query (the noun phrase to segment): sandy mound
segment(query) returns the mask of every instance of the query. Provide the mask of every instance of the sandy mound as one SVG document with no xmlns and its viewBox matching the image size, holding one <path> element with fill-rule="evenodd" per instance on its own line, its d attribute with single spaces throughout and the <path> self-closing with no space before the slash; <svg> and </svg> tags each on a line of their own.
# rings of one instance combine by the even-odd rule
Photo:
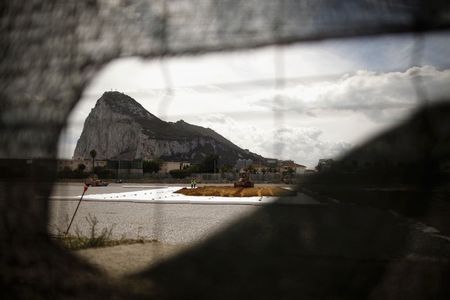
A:
<svg viewBox="0 0 450 300">
<path fill-rule="evenodd" d="M 241 197 L 264 196 L 294 196 L 296 192 L 285 189 L 278 187 L 262 187 L 244 188 L 240 187 L 238 188 L 222 186 L 206 186 L 204 187 L 199 187 L 194 189 L 188 188 L 182 188 L 174 193 L 178 193 L 189 196 L 210 196 L 233 197 Z"/>
</svg>

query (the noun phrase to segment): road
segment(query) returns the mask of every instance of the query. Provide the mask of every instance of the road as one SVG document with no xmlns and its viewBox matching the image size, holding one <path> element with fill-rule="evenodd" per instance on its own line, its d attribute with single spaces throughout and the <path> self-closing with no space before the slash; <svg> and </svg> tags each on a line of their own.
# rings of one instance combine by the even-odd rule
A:
<svg viewBox="0 0 450 300">
<path fill-rule="evenodd" d="M 88 220 L 89 216 L 94 217 L 98 220 L 97 230 L 113 227 L 112 238 L 134 238 L 155 239 L 164 243 L 175 245 L 185 245 L 201 241 L 216 233 L 228 225 L 260 209 L 260 207 L 251 205 L 223 205 L 159 204 L 127 202 L 83 201 L 80 206 L 71 229 L 72 234 L 77 230 L 85 234 L 89 234 L 90 226 Z M 50 215 L 49 228 L 52 233 L 65 230 L 78 202 L 77 200 L 68 200 L 67 197 L 81 195 L 83 185 L 79 183 L 63 183 L 55 186 L 50 203 Z M 117 185 L 113 184 L 107 187 L 90 187 L 85 194 L 111 193 L 137 191 L 151 188 L 149 184 Z"/>
<path fill-rule="evenodd" d="M 384 286 L 398 286 L 397 278 L 407 277 L 406 282 L 416 281 L 433 283 L 433 276 L 440 276 L 449 270 L 450 245 L 447 238 L 430 232 L 428 227 L 418 227 L 416 223 L 392 212 L 364 206 L 340 203 L 296 205 L 280 205 L 266 206 L 244 205 L 160 204 L 147 202 L 103 201 L 83 201 L 75 219 L 71 232 L 78 230 L 85 234 L 90 234 L 89 215 L 98 219 L 98 230 L 113 227 L 113 238 L 142 238 L 161 242 L 76 251 L 78 255 L 115 277 L 143 270 L 142 276 L 155 282 L 161 288 L 171 291 L 174 281 L 188 288 L 207 281 L 213 273 L 216 277 L 215 282 L 225 282 L 226 287 L 247 284 L 242 278 L 257 277 L 258 288 L 270 286 L 281 274 L 293 282 L 297 293 L 306 290 L 309 294 L 318 291 L 310 288 L 326 282 L 345 287 L 350 278 L 369 278 L 362 286 L 364 290 L 379 281 L 372 279 L 382 275 Z M 50 203 L 51 213 L 49 225 L 51 231 L 64 230 L 68 219 L 75 209 L 77 202 L 63 197 L 79 195 L 82 188 L 82 184 L 57 184 Z M 136 191 L 148 188 L 142 185 L 134 185 L 131 189 L 113 185 L 106 188 L 89 188 L 89 194 L 126 191 Z M 265 272 L 256 272 L 261 266 L 269 266 L 275 270 L 269 274 Z M 217 272 L 217 265 L 227 269 L 227 272 Z M 240 274 L 236 279 L 228 274 Z M 203 291 L 205 287 L 200 284 L 199 291 Z M 298 282 L 303 282 L 303 286 L 297 287 Z M 399 271 L 403 276 L 396 276 Z"/>
<path fill-rule="evenodd" d="M 113 276 L 119 276 L 135 272 L 161 260 L 181 252 L 194 245 L 199 244 L 233 224 L 262 209 L 264 206 L 248 205 L 234 205 L 170 204 L 129 201 L 89 201 L 82 201 L 71 228 L 70 233 L 80 232 L 84 235 L 89 235 L 91 227 L 88 220 L 94 217 L 98 220 L 97 233 L 104 228 L 113 228 L 112 237 L 118 239 L 124 237 L 134 239 L 156 240 L 160 243 L 150 243 L 82 250 L 76 251 L 77 254 L 104 271 Z M 55 185 L 50 202 L 50 213 L 49 230 L 54 234 L 65 231 L 68 223 L 79 201 L 72 198 L 81 194 L 83 190 L 83 183 L 60 183 Z M 141 184 L 112 184 L 107 187 L 91 187 L 87 190 L 86 195 L 113 193 L 132 192 L 158 188 L 171 185 Z"/>
</svg>

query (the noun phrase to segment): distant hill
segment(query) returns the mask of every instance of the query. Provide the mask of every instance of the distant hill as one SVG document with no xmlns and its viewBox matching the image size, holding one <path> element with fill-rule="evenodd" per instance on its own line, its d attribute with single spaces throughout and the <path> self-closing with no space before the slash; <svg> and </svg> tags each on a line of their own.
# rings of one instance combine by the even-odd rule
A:
<svg viewBox="0 0 450 300">
<path fill-rule="evenodd" d="M 181 160 L 195 162 L 199 161 L 209 154 L 219 154 L 219 164 L 229 164 L 234 165 L 237 159 L 242 158 L 257 160 L 263 160 L 263 156 L 242 149 L 211 129 L 186 123 L 182 120 L 175 122 L 165 122 L 146 110 L 134 99 L 120 92 L 105 92 L 97 102 L 85 121 L 82 133 L 77 143 L 73 158 L 91 158 L 89 153 L 92 149 L 96 150 L 98 159 L 120 159 L 124 160 L 141 159 L 153 159 L 160 158 L 164 160 Z"/>
</svg>

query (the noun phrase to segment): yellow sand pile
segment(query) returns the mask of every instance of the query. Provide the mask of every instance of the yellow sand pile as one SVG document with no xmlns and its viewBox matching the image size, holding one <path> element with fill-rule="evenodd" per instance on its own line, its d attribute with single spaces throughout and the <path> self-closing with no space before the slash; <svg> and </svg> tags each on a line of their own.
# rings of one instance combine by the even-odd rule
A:
<svg viewBox="0 0 450 300">
<path fill-rule="evenodd" d="M 240 187 L 238 188 L 223 186 L 207 186 L 203 187 L 199 187 L 194 189 L 188 188 L 182 188 L 174 193 L 178 193 L 190 196 L 210 196 L 233 197 L 240 197 L 263 196 L 292 196 L 296 194 L 294 191 L 292 191 L 278 187 L 262 187 L 244 188 Z"/>
</svg>

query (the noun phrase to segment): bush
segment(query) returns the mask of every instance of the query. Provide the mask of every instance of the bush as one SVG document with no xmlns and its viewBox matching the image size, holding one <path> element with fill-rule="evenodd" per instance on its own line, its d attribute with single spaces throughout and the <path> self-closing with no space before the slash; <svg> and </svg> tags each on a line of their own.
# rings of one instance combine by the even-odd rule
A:
<svg viewBox="0 0 450 300">
<path fill-rule="evenodd" d="M 67 248 L 73 250 L 89 248 L 96 247 L 101 247 L 110 246 L 112 242 L 111 238 L 113 229 L 113 225 L 109 228 L 103 228 L 99 234 L 97 232 L 98 219 L 96 217 L 89 214 L 86 218 L 90 228 L 90 232 L 89 236 L 83 236 L 78 228 L 75 229 L 75 235 L 67 235 L 59 228 L 58 238 L 63 244 Z"/>
<path fill-rule="evenodd" d="M 66 167 L 62 170 L 57 173 L 58 178 L 79 179 L 82 179 L 87 178 L 89 174 L 85 172 L 80 168 L 76 169 L 77 170 L 72 170 L 68 167 Z"/>
<path fill-rule="evenodd" d="M 148 161 L 143 161 L 143 172 L 146 173 L 157 173 L 160 171 L 162 162 L 158 160 L 146 160 Z"/>
<path fill-rule="evenodd" d="M 199 170 L 202 173 L 214 173 L 216 172 L 218 168 L 218 164 L 219 156 L 216 154 L 208 154 L 199 165 Z"/>
<path fill-rule="evenodd" d="M 116 172 L 113 171 L 104 167 L 98 167 L 98 166 L 94 168 L 94 173 L 97 174 L 98 178 L 103 179 L 114 179 L 116 176 Z"/>
<path fill-rule="evenodd" d="M 187 177 L 191 175 L 191 173 L 189 169 L 184 169 L 182 170 L 173 170 L 169 171 L 169 174 L 174 178 L 178 179 L 182 179 Z"/>
<path fill-rule="evenodd" d="M 112 226 L 103 228 L 98 234 L 97 230 L 98 220 L 96 217 L 89 214 L 86 218 L 89 225 L 89 235 L 83 235 L 77 226 L 74 234 L 65 234 L 65 229 L 63 231 L 61 228 L 55 227 L 58 232 L 56 239 L 66 248 L 72 250 L 76 250 L 100 247 L 109 247 L 118 245 L 129 244 L 153 242 L 159 242 L 155 239 L 147 240 L 140 236 L 139 230 L 137 239 L 128 239 L 123 236 L 119 239 L 113 239 L 112 234 L 114 227 L 114 223 Z M 69 222 L 69 218 L 66 214 L 66 223 L 65 228 L 67 227 Z"/>
</svg>

